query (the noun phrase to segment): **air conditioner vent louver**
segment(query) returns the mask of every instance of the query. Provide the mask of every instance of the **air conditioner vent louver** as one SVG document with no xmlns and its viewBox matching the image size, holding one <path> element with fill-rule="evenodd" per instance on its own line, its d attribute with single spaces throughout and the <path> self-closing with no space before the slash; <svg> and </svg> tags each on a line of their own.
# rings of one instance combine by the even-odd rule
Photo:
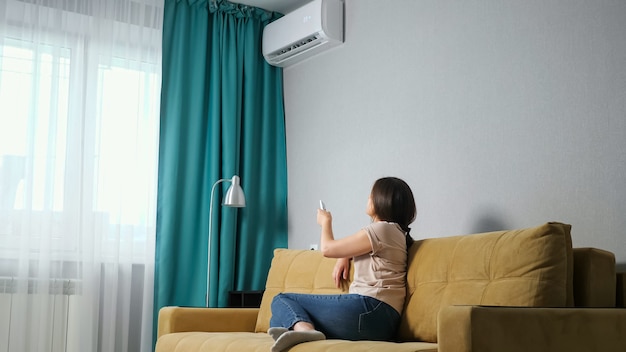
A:
<svg viewBox="0 0 626 352">
<path fill-rule="evenodd" d="M 318 39 L 319 38 L 317 35 L 313 35 L 311 36 L 293 44 L 292 44 L 286 48 L 280 50 L 280 54 L 283 54 L 288 52 L 292 50 L 306 45 Z"/>
<path fill-rule="evenodd" d="M 278 50 L 271 53 L 267 55 L 267 59 L 272 61 L 274 63 L 279 63 L 314 47 L 324 43 L 325 41 L 324 37 L 318 34 L 315 34 L 308 37 L 298 41 Z"/>
<path fill-rule="evenodd" d="M 267 25 L 263 33 L 263 55 L 269 64 L 282 67 L 301 61 L 318 53 L 343 43 L 343 0 L 314 0 L 313 1 Z"/>
</svg>

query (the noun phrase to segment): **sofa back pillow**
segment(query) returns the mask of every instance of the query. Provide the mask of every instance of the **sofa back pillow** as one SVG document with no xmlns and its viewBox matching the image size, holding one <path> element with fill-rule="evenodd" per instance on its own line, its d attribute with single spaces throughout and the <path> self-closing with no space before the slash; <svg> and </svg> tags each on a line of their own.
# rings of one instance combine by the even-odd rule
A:
<svg viewBox="0 0 626 352">
<path fill-rule="evenodd" d="M 347 293 L 349 288 L 346 282 L 340 290 L 335 285 L 332 274 L 336 259 L 326 258 L 319 251 L 303 250 L 275 249 L 259 311 L 255 332 L 267 332 L 271 316 L 271 302 L 275 295 L 282 292 L 330 294 Z"/>
<path fill-rule="evenodd" d="M 572 271 L 573 266 L 570 225 L 558 223 L 548 223 L 538 227 L 518 230 L 493 232 L 480 234 L 417 240 L 410 249 L 407 278 L 407 297 L 398 335 L 399 340 L 437 342 L 437 317 L 440 309 L 449 305 L 537 306 L 546 307 L 573 306 Z"/>
</svg>

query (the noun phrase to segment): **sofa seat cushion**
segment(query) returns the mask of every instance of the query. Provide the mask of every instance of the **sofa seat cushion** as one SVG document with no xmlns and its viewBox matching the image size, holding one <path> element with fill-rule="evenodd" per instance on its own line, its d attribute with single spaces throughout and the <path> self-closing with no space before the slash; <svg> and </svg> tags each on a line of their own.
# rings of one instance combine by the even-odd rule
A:
<svg viewBox="0 0 626 352">
<path fill-rule="evenodd" d="M 438 352 L 438 345 L 434 343 L 418 342 L 404 342 L 400 343 L 377 341 L 358 341 L 336 340 L 323 340 L 297 345 L 290 349 L 289 352 L 317 352 L 321 351 L 328 352 L 377 352 L 381 351 L 388 352 Z"/>
<path fill-rule="evenodd" d="M 180 332 L 162 335 L 157 341 L 155 352 L 167 351 L 168 352 L 186 352 L 190 351 L 199 352 L 217 351 L 230 352 L 238 352 L 242 351 L 253 352 L 268 352 L 273 344 L 273 340 L 267 333 L 239 332 Z"/>
<path fill-rule="evenodd" d="M 437 314 L 444 306 L 457 305 L 525 306 L 534 307 L 561 307 L 573 305 L 573 285 L 572 280 L 573 264 L 570 225 L 555 223 L 549 223 L 533 228 L 459 236 L 427 239 L 415 242 L 409 251 L 407 282 L 407 297 L 400 325 L 399 338 L 405 340 L 437 342 Z"/>
<path fill-rule="evenodd" d="M 266 333 L 238 332 L 219 333 L 203 332 L 183 332 L 181 333 L 172 333 L 161 336 L 158 340 L 155 351 L 182 352 L 194 351 L 199 352 L 219 351 L 226 352 L 268 352 L 275 341 Z M 382 351 L 415 352 L 419 351 L 428 352 L 437 352 L 437 345 L 432 343 L 416 342 L 397 343 L 376 341 L 355 341 L 333 340 L 324 340 L 300 344 L 293 347 L 288 351 L 293 352 L 326 351 L 331 352 L 365 352 Z"/>
</svg>

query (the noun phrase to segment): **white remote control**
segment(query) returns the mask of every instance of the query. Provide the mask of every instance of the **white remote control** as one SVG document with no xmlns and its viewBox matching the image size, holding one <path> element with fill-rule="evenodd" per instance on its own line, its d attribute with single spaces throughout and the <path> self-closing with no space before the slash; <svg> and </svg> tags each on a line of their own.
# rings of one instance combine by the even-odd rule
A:
<svg viewBox="0 0 626 352">
<path fill-rule="evenodd" d="M 324 203 L 321 199 L 319 202 L 319 208 L 323 210 L 326 210 L 326 208 Z"/>
</svg>

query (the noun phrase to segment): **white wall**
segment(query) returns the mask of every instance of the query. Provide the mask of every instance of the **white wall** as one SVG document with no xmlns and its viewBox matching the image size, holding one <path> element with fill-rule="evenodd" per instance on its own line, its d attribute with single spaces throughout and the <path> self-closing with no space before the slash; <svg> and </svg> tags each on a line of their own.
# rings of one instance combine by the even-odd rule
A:
<svg viewBox="0 0 626 352">
<path fill-rule="evenodd" d="M 626 260 L 626 1 L 523 0 L 510 1 L 392 0 L 345 0 L 345 43 L 337 48 L 284 70 L 289 186 L 289 248 L 305 248 L 320 240 L 315 217 L 318 199 L 323 199 L 333 214 L 336 237 L 351 234 L 370 221 L 364 211 L 370 187 L 376 178 L 391 175 L 401 177 L 411 185 L 417 201 L 418 217 L 412 233 L 415 238 L 436 237 L 532 226 L 551 221 L 571 223 L 574 246 L 591 246 L 612 250 L 622 266 Z"/>
</svg>

